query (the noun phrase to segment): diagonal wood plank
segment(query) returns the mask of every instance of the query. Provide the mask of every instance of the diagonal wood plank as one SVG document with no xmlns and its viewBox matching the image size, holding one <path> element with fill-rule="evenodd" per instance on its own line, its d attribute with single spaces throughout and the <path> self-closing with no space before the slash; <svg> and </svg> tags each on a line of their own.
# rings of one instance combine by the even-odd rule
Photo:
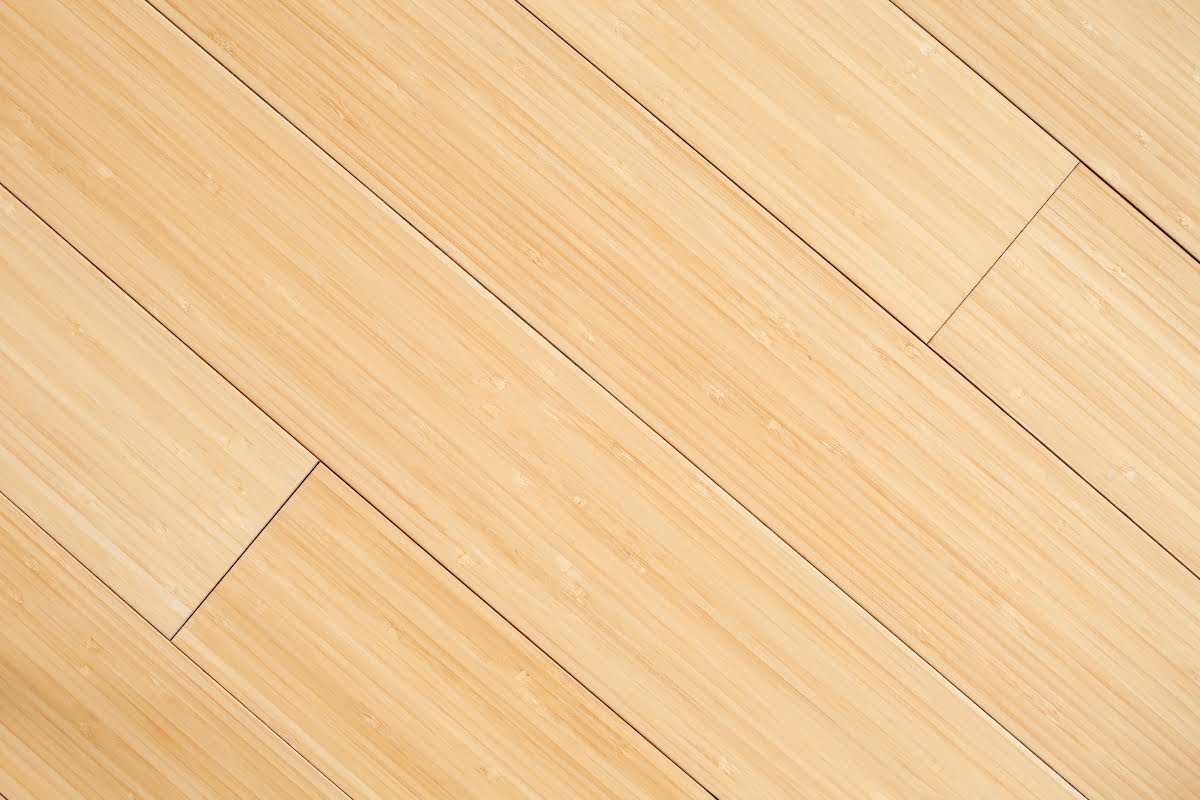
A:
<svg viewBox="0 0 1200 800">
<path fill-rule="evenodd" d="M 319 466 L 175 639 L 179 646 L 300 750 L 313 754 L 315 764 L 355 797 L 484 798 L 708 798 L 706 793 L 323 466 Z"/>
<path fill-rule="evenodd" d="M 1200 8 L 1187 0 L 1053 0 L 1035 3 L 973 0 L 896 0 L 897 4 L 953 50 L 1193 254 L 1200 258 Z"/>
<path fill-rule="evenodd" d="M 2 176 L 253 398 L 549 654 L 708 788 L 721 796 L 843 798 L 849 796 L 1075 797 L 1063 783 L 819 574 L 256 98 L 145 4 L 110 2 L 3 5 L 1 54 L 4 98 Z M 767 243 L 835 288 L 842 280 L 787 235 L 762 227 Z M 115 165 L 113 181 L 91 181 L 80 168 L 94 160 Z M 631 133 L 670 149 L 672 141 L 635 121 Z M 735 203 L 715 178 L 713 203 Z"/>
<path fill-rule="evenodd" d="M 7 494 L 167 637 L 173 634 L 313 465 L 313 458 L 0 186 L 0 427 L 0 489 Z"/>
<path fill-rule="evenodd" d="M 543 332 L 940 670 L 1093 797 L 1191 798 L 1199 781 L 1194 755 L 1200 748 L 1200 647 L 1200 583 L 910 334 L 906 333 L 518 7 L 506 3 L 330 4 L 297 0 L 273 7 L 176 0 L 180 22 Z"/>
<path fill-rule="evenodd" d="M 933 346 L 1193 570 L 1200 573 L 1200 266 L 1083 166 L 1076 171 L 934 339 Z"/>
<path fill-rule="evenodd" d="M 12 800 L 126 798 L 336 798 L 346 797 L 75 561 L 6 498 L 0 496 L 0 700 L 0 791 Z"/>
<path fill-rule="evenodd" d="M 734 5 L 723 0 L 600 0 L 581 4 L 569 0 L 520 0 L 528 8 L 757 199 L 925 341 L 930 338 L 1076 163 L 1064 149 L 886 0 L 742 0 Z"/>
</svg>

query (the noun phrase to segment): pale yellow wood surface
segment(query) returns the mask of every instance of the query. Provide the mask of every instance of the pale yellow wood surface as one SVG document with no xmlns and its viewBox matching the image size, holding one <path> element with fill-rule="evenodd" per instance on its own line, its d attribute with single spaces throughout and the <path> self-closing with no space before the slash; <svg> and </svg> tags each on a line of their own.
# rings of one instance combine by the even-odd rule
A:
<svg viewBox="0 0 1200 800">
<path fill-rule="evenodd" d="M 941 361 L 858 293 L 518 7 L 499 3 L 402 4 L 293 2 L 283 7 L 179 0 L 177 17 L 230 65 L 465 264 L 475 274 L 1042 756 L 1096 798 L 1191 798 L 1200 791 L 1200 688 L 1200 584 L 1166 553 Z M 459 531 L 466 500 L 447 491 L 443 513 L 399 476 L 376 466 L 379 481 L 361 488 L 385 504 Z M 60 191 L 77 207 L 88 195 L 73 188 Z"/>
<path fill-rule="evenodd" d="M 706 798 L 710 796 L 323 466 L 319 466 L 175 640 L 219 681 L 354 797 L 500 800 L 504 798 Z"/>
<path fill-rule="evenodd" d="M 0 488 L 165 635 L 171 636 L 310 469 L 314 459 L 8 193 L 0 187 L 0 436 Z M 103 179 L 103 164 L 93 164 L 96 179 Z"/>
<path fill-rule="evenodd" d="M 1200 257 L 1200 7 L 1192 0 L 1040 0 L 1033 2 L 978 0 L 897 0 L 897 4 L 948 46 L 1185 247 Z"/>
<path fill-rule="evenodd" d="M 932 345 L 1072 466 L 1195 571 L 1200 572 L 1200 266 L 1088 170 L 1080 166 L 936 337 Z"/>
<path fill-rule="evenodd" d="M 0 496 L 0 792 L 9 800 L 103 800 L 123 798 L 264 798 L 346 798 L 338 790 L 88 572 L 4 497 Z"/>
<path fill-rule="evenodd" d="M 6 9 L 0 21 L 5 100 L 1 170 L 32 202 L 278 420 L 600 697 L 719 797 L 922 797 L 1053 798 L 1074 796 L 1057 778 L 813 569 L 338 168 L 145 5 L 114 0 L 87 4 L 42 2 Z M 699 215 L 696 233 L 710 228 L 748 259 L 761 252 L 764 269 L 786 255 L 854 315 L 863 316 L 836 276 L 787 234 L 770 227 L 660 134 L 631 117 L 629 133 L 662 149 L 630 152 L 711 187 L 714 200 L 768 242 L 765 253 L 705 207 L 679 177 L 666 186 Z M 96 160 L 113 166 L 113 181 L 89 181 L 80 168 Z"/>
<path fill-rule="evenodd" d="M 887 0 L 591 0 L 521 0 L 530 9 L 920 336 L 928 340 L 1066 175 L 1076 160 Z M 438 131 L 423 129 L 416 134 L 436 137 Z"/>
</svg>

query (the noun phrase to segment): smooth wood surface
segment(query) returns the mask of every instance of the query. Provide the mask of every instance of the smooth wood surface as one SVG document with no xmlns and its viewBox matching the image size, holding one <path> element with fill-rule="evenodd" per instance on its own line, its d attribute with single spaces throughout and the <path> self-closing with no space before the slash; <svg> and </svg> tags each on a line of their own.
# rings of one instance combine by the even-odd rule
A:
<svg viewBox="0 0 1200 800">
<path fill-rule="evenodd" d="M 10 195 L 0 187 L 0 443 L 0 488 L 165 635 L 171 636 L 310 469 L 313 458 Z M 102 180 L 102 164 L 95 164 L 93 175 Z"/>
<path fill-rule="evenodd" d="M 1078 169 L 936 337 L 933 346 L 1186 564 L 1200 573 L 1200 266 L 1084 167 Z"/>
<path fill-rule="evenodd" d="M 84 4 L 43 2 L 3 12 L 4 111 L 1 170 L 45 214 L 281 423 L 573 674 L 715 794 L 724 797 L 1074 797 L 1056 777 L 767 530 L 227 74 L 144 4 L 113 1 Z M 664 173 L 707 183 L 722 206 L 794 263 L 813 265 L 814 278 L 836 293 L 842 281 L 788 235 L 761 224 L 715 177 L 679 157 L 687 151 L 631 116 L 631 134 L 660 148 L 631 156 L 666 160 Z M 675 177 L 666 187 L 724 238 L 734 234 Z M 114 165 L 114 181 L 89 183 L 78 168 L 95 160 Z M 748 258 L 758 235 L 728 241 Z M 537 25 L 516 8 L 513 25 Z M 461 6 L 461 25 L 480 19 Z M 497 38 L 467 27 L 484 43 Z"/>
<path fill-rule="evenodd" d="M 680 2 L 676 0 L 521 0 L 523 4 L 725 172 L 925 341 L 956 307 L 1072 168 L 1074 158 L 887 0 L 761 0 Z"/>
<path fill-rule="evenodd" d="M 293 2 L 281 8 L 179 0 L 174 15 L 215 54 L 325 146 L 788 541 L 1091 798 L 1192 798 L 1200 789 L 1195 753 L 1200 752 L 1200 585 L 1188 572 L 937 357 L 871 303 L 530 17 L 508 3 L 393 4 Z M 402 475 L 377 467 L 378 481 L 356 485 L 401 521 L 420 518 L 459 531 L 468 505 L 445 485 L 422 495 Z M 495 500 L 489 495 L 475 513 L 490 529 Z M 86 196 L 73 187 L 58 194 L 77 206 Z M 505 491 L 526 497 L 520 480 Z"/>
<path fill-rule="evenodd" d="M 0 792 L 9 800 L 106 800 L 110 798 L 342 798 L 346 797 L 88 572 L 8 500 L 0 496 Z"/>
<path fill-rule="evenodd" d="M 394 797 L 499 800 L 503 798 L 706 798 L 710 796 L 323 466 L 319 466 L 175 640 L 179 646 L 301 751 L 312 754 L 315 764 L 355 798 Z"/>
<path fill-rule="evenodd" d="M 981 74 L 1192 253 L 1200 257 L 1200 8 L 1191 0 L 1055 0 L 1036 2 L 992 2 L 988 0 L 896 0 L 897 4 Z"/>
</svg>

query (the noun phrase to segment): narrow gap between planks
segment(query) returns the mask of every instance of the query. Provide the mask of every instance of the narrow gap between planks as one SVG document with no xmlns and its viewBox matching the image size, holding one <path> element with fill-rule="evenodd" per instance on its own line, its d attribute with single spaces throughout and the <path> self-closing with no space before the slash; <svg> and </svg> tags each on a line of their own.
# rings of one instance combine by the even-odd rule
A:
<svg viewBox="0 0 1200 800">
<path fill-rule="evenodd" d="M 1077 162 L 1086 166 L 1110 189 L 1185 253 L 1200 267 L 1200 253 L 1193 253 L 1134 202 L 1105 178 L 1100 173 L 1068 147 L 1053 133 L 1023 108 L 1016 103 L 985 76 L 945 43 L 920 23 L 894 0 L 887 0 L 914 25 L 928 36 L 1008 102 L 1068 153 L 1076 158 Z"/>
<path fill-rule="evenodd" d="M 167 641 L 169 645 L 202 672 L 211 683 L 219 688 L 281 742 L 309 765 L 312 769 L 323 777 L 348 800 L 354 800 L 353 797 L 308 759 L 300 750 L 295 747 L 217 680 L 206 670 L 160 631 L 143 615 L 108 584 L 79 559 L 33 516 L 28 513 L 9 496 L 0 489 L 0 497 L 8 501 L 50 539 L 69 558 L 85 570 L 93 579 L 107 590 L 122 604 L 131 611 L 156 635 Z M 0 793 L 0 800 L 5 800 L 4 796 Z"/>
<path fill-rule="evenodd" d="M 1186 569 L 1195 577 L 1200 581 L 1200 576 L 1181 560 L 1155 537 L 1143 528 L 1141 524 L 1134 519 L 1090 481 L 1080 473 L 1068 462 L 1041 439 L 1034 434 L 1023 423 L 1010 413 L 990 395 L 984 391 L 973 381 L 935 349 L 931 347 L 929 343 L 925 341 L 903 322 L 897 317 L 885 306 L 879 301 L 867 292 L 834 262 L 829 259 L 819 250 L 811 245 L 806 239 L 793 229 L 785 222 L 737 182 L 728 175 L 719 167 L 714 163 L 703 153 L 686 139 L 654 114 L 649 108 L 642 104 L 640 100 L 615 81 L 605 72 L 593 62 L 588 57 L 578 50 L 568 41 L 554 30 L 531 11 L 519 0 L 513 0 L 540 23 L 550 31 L 581 58 L 588 63 L 599 73 L 620 90 L 657 123 L 669 131 L 685 144 L 711 167 L 750 200 L 759 208 L 766 213 L 793 236 L 802 242 L 821 257 L 822 260 L 826 263 L 865 297 L 886 314 L 898 325 L 916 339 L 924 349 L 935 356 L 976 390 L 980 394 L 988 400 L 1003 414 L 1019 427 L 1023 431 L 1036 441 L 1040 446 L 1052 455 L 1061 463 L 1086 484 L 1102 498 L 1111 505 L 1148 538 L 1162 549 L 1174 560 Z M 1076 164 L 1067 175 L 1068 178 L 1081 164 L 1087 167 L 1086 163 L 1081 160 L 1071 151 L 1064 147 L 1063 149 L 1076 159 Z M 1060 183 L 1043 204 L 1043 208 L 1056 193 L 1061 186 L 1066 181 L 1066 177 Z M 1036 213 L 1026 222 L 1025 227 L 1029 225 L 1041 210 L 1039 207 L 1039 211 Z M 1013 237 L 1015 238 L 1006 246 L 1005 251 L 1014 243 L 1017 237 Z M 1024 110 L 1014 104 L 1013 107 L 1025 114 Z M 1129 205 L 1140 213 L 1140 209 L 1131 203 Z M 1118 195 L 1128 203 L 1128 199 L 1118 193 Z M 1011 104 L 1007 97 L 1000 93 L 1003 98 Z M 963 62 L 966 67 L 970 70 L 970 66 Z M 1197 262 L 1197 268 L 1200 269 L 1200 262 Z M 1186 249 L 1181 248 L 1183 252 L 1187 253 Z M 674 444 L 667 440 L 671 444 L 674 448 Z M 894 2 L 894 0 L 889 0 L 889 2 Z M 948 51 L 953 55 L 953 51 Z M 1172 237 L 1171 241 L 1176 241 Z M 1030 118 L 1032 122 L 1037 123 Z M 618 399 L 618 402 L 624 403 Z M 1023 226 L 1022 232 L 1025 230 Z M 1056 143 L 1059 140 L 1055 139 Z M 1159 228 L 1160 232 L 1163 229 Z M 535 332 L 538 329 L 534 328 Z M 553 342 L 550 343 L 553 347 Z"/>
<path fill-rule="evenodd" d="M 233 568 L 248 551 L 307 480 L 321 463 L 309 450 L 310 457 L 314 460 L 313 465 L 283 500 L 263 525 L 213 584 L 204 596 L 189 613 L 183 622 L 169 638 L 173 642 L 175 638 L 208 599 Z"/>
<path fill-rule="evenodd" d="M 1022 227 L 1001 253 L 992 263 L 929 338 L 925 343 L 933 350 L 933 341 L 942 330 L 982 283 L 987 276 L 1003 258 L 1025 231 L 1041 213 L 1079 166 L 1080 162 L 1076 158 L 1076 163 L 1050 194 L 1037 210 Z"/>
<path fill-rule="evenodd" d="M 473 274 L 450 256 L 435 242 L 430 237 L 426 236 L 424 232 L 414 225 L 402 214 L 393 207 L 391 206 L 392 205 L 382 198 L 381 198 L 368 186 L 361 180 L 356 175 L 339 162 L 337 159 L 333 158 L 333 156 L 331 155 L 320 145 L 316 142 L 304 131 L 294 124 L 289 118 L 283 114 L 272 104 L 262 97 L 261 95 L 244 81 L 237 75 L 227 68 L 222 63 L 191 37 L 189 34 L 181 29 L 150 0 L 146 0 L 147 4 L 150 5 L 156 11 L 170 24 L 194 44 L 198 47 L 200 47 L 201 50 L 204 50 L 215 61 L 232 74 L 246 88 L 257 97 L 261 101 L 273 110 L 293 127 L 312 144 L 313 144 L 314 146 L 316 146 L 320 150 L 332 161 L 342 168 L 342 170 L 345 172 L 364 188 L 382 202 L 415 231 L 427 240 L 438 251 L 445 255 L 451 262 L 454 263 L 497 300 L 497 301 L 511 313 L 523 322 L 528 327 L 542 338 L 545 339 L 547 343 L 562 355 L 565 358 L 578 369 L 590 378 L 592 379 L 593 383 L 596 383 L 597 386 L 598 386 L 611 397 L 629 413 L 632 415 L 648 428 L 658 435 L 682 457 L 696 469 L 707 477 L 709 478 L 709 480 L 712 480 L 710 476 L 677 447 L 674 445 L 674 443 L 672 442 L 656 430 L 629 408 L 620 398 L 618 398 L 604 386 L 594 379 L 596 379 L 573 360 L 570 356 L 564 353 L 550 339 L 541 333 L 541 331 L 529 323 L 528 321 L 509 306 L 490 289 L 489 287 L 477 278 Z M 602 70 L 593 62 L 580 52 L 565 39 L 555 31 L 542 20 L 538 16 L 531 11 L 522 3 L 520 2 L 520 0 L 513 0 L 525 10 L 532 17 L 535 19 L 541 24 L 581 58 L 588 63 L 599 73 L 611 82 L 615 86 L 638 105 L 641 110 L 670 132 L 677 138 L 689 147 L 689 148 L 701 158 L 712 168 L 724 177 L 730 183 L 750 199 L 785 229 L 798 239 L 810 247 L 810 249 L 813 249 L 814 252 L 817 252 L 818 254 L 820 254 L 824 258 L 824 254 L 821 254 L 820 251 L 804 240 L 805 239 L 784 222 L 768 208 L 766 207 L 760 202 L 756 198 L 744 189 L 743 187 L 735 181 L 728 175 L 710 160 L 707 157 L 682 136 L 679 135 L 679 133 L 672 128 L 660 119 L 651 111 L 642 104 L 636 97 L 636 98 L 615 81 Z M 1087 483 L 1096 492 L 1112 505 L 1114 505 L 1122 514 L 1141 530 L 1149 538 L 1159 544 L 1160 547 L 1162 546 L 1156 539 L 1145 532 L 1145 530 L 1141 528 L 1141 526 L 1127 514 L 1119 506 L 1115 506 L 1115 504 L 1112 504 L 1112 502 L 1101 492 L 1097 488 L 1081 476 L 1071 465 L 1061 458 L 1060 456 L 1048 447 L 1045 444 L 1044 442 L 1043 442 L 1035 436 L 1023 425 L 1010 414 L 1008 412 L 995 402 L 996 401 L 980 389 L 973 381 L 970 381 L 970 379 L 968 378 L 960 371 L 957 368 L 938 353 L 937 351 L 929 347 L 924 341 L 921 340 L 921 338 L 918 336 L 906 325 L 897 318 L 885 307 L 848 276 L 832 262 L 827 259 L 825 259 L 834 269 L 836 269 L 846 281 L 846 280 L 869 299 L 903 329 L 909 332 L 915 339 L 922 342 L 923 345 L 926 345 L 926 348 L 944 362 L 977 391 L 979 391 L 979 393 L 982 394 L 983 396 L 985 396 L 1003 413 L 1011 419 L 1044 448 L 1070 469 L 1079 477 L 1081 478 L 1081 480 L 1084 480 L 1085 483 Z M 655 743 L 643 734 L 634 726 L 628 723 L 628 721 L 626 720 L 618 714 L 602 699 L 595 695 L 594 692 L 591 692 L 591 690 L 573 675 L 571 673 L 561 666 L 555 659 L 553 659 L 552 657 L 549 656 L 549 654 L 545 652 L 540 646 L 503 615 L 492 606 L 485 600 L 475 590 L 465 583 L 443 564 L 440 561 L 437 562 L 443 567 L 443 569 L 446 569 L 451 575 L 454 575 L 455 579 L 462 583 L 464 586 L 528 640 L 549 658 L 582 686 L 590 693 L 591 693 L 597 700 L 610 709 L 616 716 L 626 722 L 634 730 L 647 739 L 647 740 L 652 746 L 655 746 L 665 757 L 672 761 L 672 763 L 676 763 L 666 753 L 662 753 L 662 750 L 654 744 Z M 960 694 L 962 696 L 978 708 L 984 714 L 987 716 L 999 727 L 1004 730 L 1016 741 L 1020 743 L 1030 752 L 1037 757 L 1037 754 L 1035 753 L 1031 749 L 1028 748 L 1028 746 L 1024 744 L 1024 742 L 1021 742 L 1021 740 L 1011 733 L 1011 732 L 997 721 L 995 720 L 995 718 L 993 717 L 985 710 L 976 703 L 974 702 L 974 700 L 972 699 L 964 693 L 961 692 L 961 690 L 958 689 L 958 687 L 956 686 L 943 675 L 940 672 L 921 657 L 921 656 L 912 650 L 912 648 L 902 639 L 895 634 L 891 629 L 889 628 L 880 621 L 867 609 L 862 609 L 899 642 L 905 646 L 906 649 L 913 653 L 914 656 L 916 656 L 917 658 L 919 658 L 932 670 L 940 676 L 949 685 L 955 688 Z M 764 522 L 751 510 L 749 510 L 748 508 L 746 508 L 744 504 L 722 487 L 725 488 L 715 481 L 711 481 L 734 500 L 735 502 L 737 502 L 740 505 L 767 529 L 777 536 L 779 535 L 769 526 Z M 831 583 L 832 583 L 857 605 L 859 604 L 857 603 L 857 601 L 843 590 L 837 582 L 832 580 L 814 565 L 812 565 L 809 561 L 810 566 L 817 570 L 819 574 L 822 574 L 827 580 L 830 580 Z M 809 560 L 785 539 L 782 540 L 799 556 L 800 556 L 801 558 L 805 558 L 805 561 Z M 209 363 L 181 339 L 177 335 L 176 338 L 200 358 L 207 364 Z M 353 489 L 353 485 L 349 481 L 347 481 L 334 470 L 331 469 L 331 472 Z M 386 514 L 383 514 L 383 512 L 375 506 L 374 503 L 372 503 L 369 498 L 365 498 L 365 497 L 363 499 L 374 508 L 376 509 L 376 511 L 379 511 L 385 518 L 387 518 Z M 137 303 L 150 316 L 158 321 L 144 306 L 142 306 L 140 302 L 130 296 L 133 299 L 135 303 Z M 294 439 L 302 444 L 303 447 L 303 442 L 302 439 L 288 430 L 289 435 L 291 435 L 293 439 Z M 420 543 L 413 540 L 416 543 L 418 547 L 421 547 L 422 551 L 433 558 L 431 554 L 423 546 L 420 545 Z M 94 268 L 95 268 L 107 277 L 110 277 L 91 261 L 90 259 L 87 260 L 92 264 Z M 703 788 L 703 785 L 699 783 L 699 781 L 695 781 L 695 778 L 680 767 L 683 772 L 689 775 L 689 777 L 692 777 L 693 781 L 694 781 Z M 1072 788 L 1076 788 L 1077 793 L 1079 790 L 1059 774 L 1059 776 L 1065 783 L 1067 783 L 1068 785 L 1072 785 Z M 1076 157 L 1077 162 L 1076 167 L 1073 167 L 1072 172 L 1074 171 L 1075 168 L 1077 168 L 1078 163 L 1083 163 Z M 258 408 L 258 404 L 249 398 L 246 398 Z M 112 281 L 116 285 L 124 292 L 124 289 L 118 285 L 115 281 Z M 1074 156 L 1074 153 L 1071 153 L 1071 151 L 1068 148 L 1063 148 Z M 1048 132 L 1047 135 L 1050 135 L 1052 139 L 1059 141 Z M 1129 202 L 1120 192 L 1116 192 Z M 1052 767 L 1049 767 L 1049 765 L 1047 764 L 1047 766 L 1058 774 L 1057 770 L 1053 770 Z M 1174 554 L 1172 553 L 1169 550 L 1167 551 L 1174 558 Z M 1130 205 L 1137 209 L 1136 205 L 1130 203 Z M 953 53 L 948 47 L 946 51 Z M 28 207 L 28 204 L 25 204 L 24 201 L 22 200 L 21 202 Z M 1171 238 L 1172 241 L 1176 241 L 1171 237 L 1169 236 L 1169 234 L 1168 235 L 1168 238 Z M 1039 760 L 1042 760 L 1044 764 L 1045 760 L 1039 757 Z M 221 372 L 214 370 L 218 375 Z M 710 796 L 716 797 L 709 792 Z M 209 364 L 210 369 L 213 365 Z M 1003 96 L 1003 93 L 997 92 Z M 902 8 L 900 11 L 904 13 Z M 411 539 L 413 538 L 411 536 L 408 537 Z M 436 561 L 438 560 L 436 558 L 433 559 Z M 680 765 L 676 764 L 677 768 Z M 1005 96 L 1006 101 L 1008 98 Z M 76 248 L 77 252 L 78 252 L 78 248 Z M 172 334 L 174 335 L 174 332 L 172 331 Z M 1163 549 L 1166 550 L 1165 546 Z M 260 406 L 260 411 L 262 410 Z M 1175 560 L 1178 562 L 1177 558 Z M 1027 226 L 1029 223 L 1026 223 Z M 1051 195 L 1051 197 L 1053 196 L 1053 194 Z M 1014 237 L 1014 241 L 1015 241 L 1015 237 Z M 707 789 L 705 789 L 706 791 L 708 791 Z"/>
<path fill-rule="evenodd" d="M 889 0 L 913 25 L 924 32 L 939 45 L 1021 113 L 1076 160 L 1076 166 L 1072 169 L 1072 173 L 1081 165 L 1089 169 L 1104 185 L 1177 247 L 1179 251 L 1190 258 L 1200 271 L 1200 259 L 1185 247 L 1127 196 L 1114 186 L 1030 114 L 1014 102 L 1009 97 L 941 40 L 918 22 L 893 0 Z M 936 333 L 928 344 L 930 350 L 1018 425 L 1045 449 L 1052 454 L 1119 512 L 1132 524 L 1193 576 L 1200 581 L 1200 575 L 1157 538 L 1151 534 L 1136 520 L 1094 484 L 1084 476 L 1000 404 L 932 346 Z"/>
<path fill-rule="evenodd" d="M 513 629 L 548 659 L 552 663 L 573 681 L 582 688 L 598 702 L 602 705 L 618 719 L 643 739 L 661 755 L 678 769 L 685 775 L 698 787 L 715 800 L 720 800 L 717 796 L 702 783 L 690 772 L 684 768 L 647 735 L 639 728 L 632 723 L 624 716 L 618 712 L 606 701 L 598 695 L 588 686 L 557 660 L 552 656 L 537 642 L 522 629 L 514 623 L 487 600 L 480 595 L 476 590 L 464 581 L 445 564 L 432 553 L 422 544 L 418 541 L 405 529 L 393 520 L 381 509 L 376 506 L 373 501 L 360 492 L 356 487 L 328 464 L 324 464 L 325 468 L 329 470 L 333 475 L 348 486 L 363 500 L 385 519 L 399 530 L 416 546 L 426 555 L 439 565 L 443 570 L 457 581 L 463 586 L 482 603 Z M 49 228 L 94 268 L 97 272 L 103 276 L 114 286 L 133 302 L 151 319 L 157 323 L 167 331 L 179 342 L 206 365 L 210 369 L 224 380 L 237 391 L 262 414 L 273 421 L 287 434 L 302 447 L 310 453 L 315 458 L 317 458 L 310 447 L 306 444 L 303 439 L 281 423 L 276 420 L 270 415 L 255 401 L 244 392 L 241 388 L 231 381 L 213 365 L 181 338 L 171 329 L 164 324 L 139 301 L 128 292 L 84 253 L 75 246 L 75 244 L 61 234 L 57 229 L 52 226 L 43 218 L 28 204 L 17 193 L 13 191 L 0 180 L 0 187 L 9 192 L 14 197 Z M 103 581 L 99 581 L 104 585 L 128 607 L 141 618 L 149 624 L 148 620 L 139 612 L 131 606 L 110 586 Z M 210 679 L 211 678 L 236 700 L 252 714 L 257 719 L 265 725 L 267 724 L 256 714 L 247 707 L 231 692 L 209 675 Z M 337 788 L 349 797 L 349 794 L 329 778 L 325 773 L 318 770 L 325 777 Z M 290 743 L 275 730 L 267 726 L 277 736 L 283 741 L 291 747 Z M 310 471 L 309 474 L 324 463 L 318 458 L 316 463 Z M 196 663 L 190 656 L 176 646 L 177 650 L 185 655 L 192 663 Z M 207 675 L 209 674 L 201 665 L 195 664 Z M 89 568 L 88 572 L 92 574 L 97 580 L 101 580 Z M 297 750 L 298 754 L 307 761 L 309 760 L 301 753 Z M 299 485 L 293 490 L 293 494 L 299 489 Z M 211 589 L 209 595 L 215 590 L 216 585 Z M 155 629 L 156 633 L 161 636 L 161 632 Z M 352 175 L 350 176 L 357 182 L 357 178 Z M 276 514 L 284 507 L 281 505 Z M 243 550 L 243 554 L 250 548 L 247 546 L 246 550 Z M 340 167 L 340 163 L 333 161 Z M 301 135 L 307 136 L 300 131 Z M 229 570 L 225 570 L 227 575 Z M 204 605 L 202 600 L 200 605 Z M 173 643 L 172 639 L 167 639 Z M 255 541 L 258 538 L 256 534 Z M 262 102 L 267 103 L 264 99 Z M 289 125 L 292 123 L 288 120 Z M 273 514 L 272 520 L 275 518 Z M 252 539 L 251 545 L 254 543 Z M 82 565 L 87 569 L 86 565 Z M 195 614 L 195 610 L 191 613 Z M 40 528 L 40 523 L 37 523 Z M 232 569 L 232 564 L 229 569 Z M 293 747 L 294 751 L 297 748 Z M 316 769 L 315 764 L 313 769 Z M 302 485 L 304 481 L 299 484 Z M 179 634 L 177 630 L 176 635 Z M 163 638 L 168 638 L 164 636 Z"/>
<path fill-rule="evenodd" d="M 384 205 L 483 289 L 489 293 L 498 303 L 540 337 L 572 365 L 589 378 L 597 386 L 607 394 L 627 412 L 653 432 L 717 487 L 740 506 L 766 529 L 786 544 L 790 549 L 833 585 L 852 602 L 861 609 L 897 642 L 899 643 L 1028 752 L 1044 764 L 1082 797 L 1086 796 L 1024 742 L 911 647 L 903 638 L 900 637 L 869 610 L 865 608 L 836 581 L 809 560 L 807 557 L 758 516 L 690 458 L 673 442 L 635 412 L 622 400 L 607 388 L 538 329 L 510 306 L 485 283 L 450 255 L 429 236 L 384 198 L 378 196 L 369 186 L 238 75 L 198 42 L 193 37 L 177 25 L 152 0 L 144 0 L 152 8 L 183 36 L 210 57 L 230 74 L 250 92 L 291 126 L 346 174 Z M 720 175 L 760 208 L 792 235 L 823 257 L 823 255 L 710 160 L 687 140 L 658 117 L 623 87 L 543 21 L 519 0 L 513 1 L 581 59 L 581 58 L 626 96 L 629 97 L 645 114 L 681 141 Z M 702 788 L 715 798 L 711 791 L 681 766 L 644 733 L 615 711 L 612 707 L 563 666 L 520 628 L 499 611 L 435 557 L 410 535 L 413 542 L 454 576 L 470 591 L 661 753 Z M 834 265 L 825 259 L 846 280 L 882 310 L 902 328 L 949 366 L 965 380 L 968 380 L 951 364 L 926 345 L 911 329 L 903 323 L 876 299 Z M 979 392 L 989 399 L 999 410 L 1015 422 L 1028 433 L 1028 430 L 970 381 L 966 381 Z M 392 519 L 376 506 L 370 499 L 359 493 L 374 508 L 386 518 Z M 1049 451 L 1073 472 L 1082 479 L 1076 471 L 1053 451 Z M 357 493 L 357 488 L 335 471 L 330 469 Z M 300 438 L 293 435 L 293 438 L 304 445 Z M 1041 440 L 1033 437 L 1038 443 L 1045 448 Z"/>
</svg>

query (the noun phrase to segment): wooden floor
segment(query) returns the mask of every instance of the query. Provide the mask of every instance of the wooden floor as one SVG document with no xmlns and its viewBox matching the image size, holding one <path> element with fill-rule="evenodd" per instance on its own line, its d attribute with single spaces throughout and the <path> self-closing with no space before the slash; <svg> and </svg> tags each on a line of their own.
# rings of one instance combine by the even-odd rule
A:
<svg viewBox="0 0 1200 800">
<path fill-rule="evenodd" d="M 1068 0 L 996 4 L 975 0 L 587 0 L 280 0 L 0 0 L 0 798 L 748 798 L 1195 800 L 1200 794 L 1200 193 L 1200 8 L 1189 0 Z"/>
</svg>

